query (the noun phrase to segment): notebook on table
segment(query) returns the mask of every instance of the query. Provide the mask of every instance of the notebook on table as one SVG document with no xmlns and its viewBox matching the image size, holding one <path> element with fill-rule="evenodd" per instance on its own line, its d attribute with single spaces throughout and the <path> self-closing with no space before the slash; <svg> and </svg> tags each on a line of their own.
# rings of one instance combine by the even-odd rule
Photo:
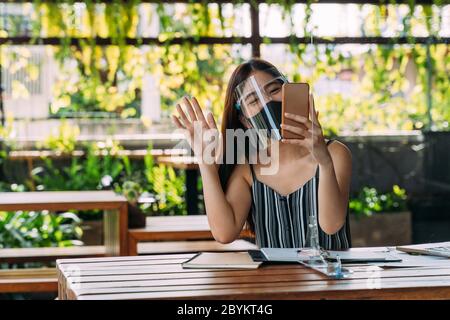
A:
<svg viewBox="0 0 450 320">
<path fill-rule="evenodd" d="M 450 258 L 450 242 L 440 242 L 438 243 L 431 243 L 414 245 L 398 246 L 397 245 L 396 249 L 403 252 L 410 253 L 429 255 L 443 257 Z"/>
<path fill-rule="evenodd" d="M 192 258 L 182 264 L 182 267 L 186 269 L 252 269 L 256 269 L 260 266 L 262 262 L 258 261 L 254 261 L 248 252 L 201 252 L 196 255 Z"/>
</svg>

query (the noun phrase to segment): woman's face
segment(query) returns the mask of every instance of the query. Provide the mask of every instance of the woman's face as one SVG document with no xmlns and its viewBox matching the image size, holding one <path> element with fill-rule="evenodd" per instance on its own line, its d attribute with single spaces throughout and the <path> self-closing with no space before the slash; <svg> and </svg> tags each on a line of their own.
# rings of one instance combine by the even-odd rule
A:
<svg viewBox="0 0 450 320">
<path fill-rule="evenodd" d="M 263 85 L 263 91 L 264 91 L 267 98 L 272 101 L 282 101 L 282 85 L 283 83 L 280 78 L 261 71 L 257 71 L 255 74 L 255 78 L 256 78 L 258 83 Z"/>
<path fill-rule="evenodd" d="M 268 73 L 263 71 L 255 71 L 250 74 L 249 78 L 245 81 L 243 89 L 244 94 L 241 103 L 246 117 L 249 118 L 253 117 L 259 113 L 267 102 L 272 101 L 282 102 L 282 88 L 283 80 Z M 244 117 L 240 120 L 247 128 L 251 127 Z M 248 80 L 253 76 L 255 81 Z M 259 94 L 257 93 L 256 84 L 259 89 Z"/>
</svg>

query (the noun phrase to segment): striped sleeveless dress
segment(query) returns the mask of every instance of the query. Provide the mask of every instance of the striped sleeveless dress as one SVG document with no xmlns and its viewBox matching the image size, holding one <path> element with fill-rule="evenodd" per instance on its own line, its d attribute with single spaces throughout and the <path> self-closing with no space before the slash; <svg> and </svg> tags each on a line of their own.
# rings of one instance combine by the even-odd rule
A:
<svg viewBox="0 0 450 320">
<path fill-rule="evenodd" d="M 261 182 L 257 179 L 252 165 L 250 165 L 253 179 L 252 188 L 252 202 L 251 213 L 254 227 L 256 244 L 260 247 L 289 248 L 305 247 L 306 243 L 307 225 L 307 218 L 310 210 L 315 210 L 317 218 L 318 216 L 318 193 L 319 169 L 317 169 L 316 174 L 299 189 L 286 196 L 281 195 L 269 186 Z M 332 235 L 326 234 L 320 227 L 318 222 L 319 234 L 319 240 L 321 247 L 327 250 L 338 250 L 350 248 L 351 244 L 350 231 L 347 213 L 346 221 L 342 228 L 336 233 Z M 329 140 L 327 144 L 333 140 Z"/>
</svg>

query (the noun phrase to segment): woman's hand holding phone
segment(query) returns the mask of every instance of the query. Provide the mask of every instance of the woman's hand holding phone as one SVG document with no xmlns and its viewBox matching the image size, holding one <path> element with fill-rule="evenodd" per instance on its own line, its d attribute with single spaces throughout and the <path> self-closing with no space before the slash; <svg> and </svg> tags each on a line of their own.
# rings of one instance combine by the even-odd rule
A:
<svg viewBox="0 0 450 320">
<path fill-rule="evenodd" d="M 177 111 L 179 114 L 179 118 L 175 115 L 172 116 L 174 122 L 179 129 L 183 129 L 186 137 L 200 165 L 204 163 L 209 164 L 215 163 L 215 159 L 204 159 L 204 151 L 207 145 L 210 150 L 216 150 L 216 147 L 220 147 L 219 142 L 219 132 L 214 117 L 210 111 L 205 118 L 203 111 L 195 97 L 189 99 L 186 95 L 181 102 L 185 107 L 184 111 L 179 102 L 176 106 Z M 214 135 L 216 137 L 211 141 L 207 141 L 204 137 L 206 132 L 210 138 Z M 215 157 L 218 155 L 214 154 L 212 155 Z"/>
<path fill-rule="evenodd" d="M 285 117 L 299 124 L 295 126 L 284 124 L 281 125 L 283 129 L 302 137 L 302 139 L 292 138 L 282 139 L 283 143 L 291 144 L 301 146 L 307 149 L 319 164 L 320 165 L 327 165 L 331 163 L 331 157 L 324 139 L 322 128 L 318 120 L 318 112 L 315 111 L 314 100 L 312 94 L 309 95 L 310 114 L 311 120 L 302 116 L 289 113 L 285 113 Z"/>
</svg>

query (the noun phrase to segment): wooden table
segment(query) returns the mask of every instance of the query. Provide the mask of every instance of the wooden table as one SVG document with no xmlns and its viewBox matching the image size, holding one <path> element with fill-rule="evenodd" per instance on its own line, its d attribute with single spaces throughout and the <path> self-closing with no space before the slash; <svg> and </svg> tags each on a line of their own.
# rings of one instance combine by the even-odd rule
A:
<svg viewBox="0 0 450 320">
<path fill-rule="evenodd" d="M 158 241 L 174 241 L 197 240 L 210 240 L 214 239 L 210 229 L 206 215 L 195 215 L 191 216 L 168 216 L 148 217 L 146 221 L 146 227 L 139 229 L 130 229 L 128 232 L 128 255 L 138 255 L 137 246 L 139 242 Z M 240 237 L 242 238 L 251 237 L 250 231 L 243 230 Z"/>
<path fill-rule="evenodd" d="M 352 267 L 354 272 L 349 279 L 333 280 L 312 270 L 296 264 L 264 265 L 255 270 L 226 270 L 182 269 L 181 263 L 192 257 L 192 254 L 180 254 L 176 255 L 154 255 L 146 256 L 57 260 L 59 299 L 97 300 L 102 299 L 120 300 L 125 299 L 294 299 L 450 299 L 450 259 L 438 266 L 415 268 L 382 269 L 378 267 L 359 266 Z"/>
<path fill-rule="evenodd" d="M 116 194 L 112 191 L 53 191 L 31 192 L 0 192 L 0 211 L 36 210 L 62 211 L 71 210 L 89 210 L 96 209 L 105 210 L 104 219 L 105 237 L 104 242 L 106 255 L 127 255 L 128 247 L 127 242 L 128 216 L 127 201 L 125 197 Z"/>
</svg>

